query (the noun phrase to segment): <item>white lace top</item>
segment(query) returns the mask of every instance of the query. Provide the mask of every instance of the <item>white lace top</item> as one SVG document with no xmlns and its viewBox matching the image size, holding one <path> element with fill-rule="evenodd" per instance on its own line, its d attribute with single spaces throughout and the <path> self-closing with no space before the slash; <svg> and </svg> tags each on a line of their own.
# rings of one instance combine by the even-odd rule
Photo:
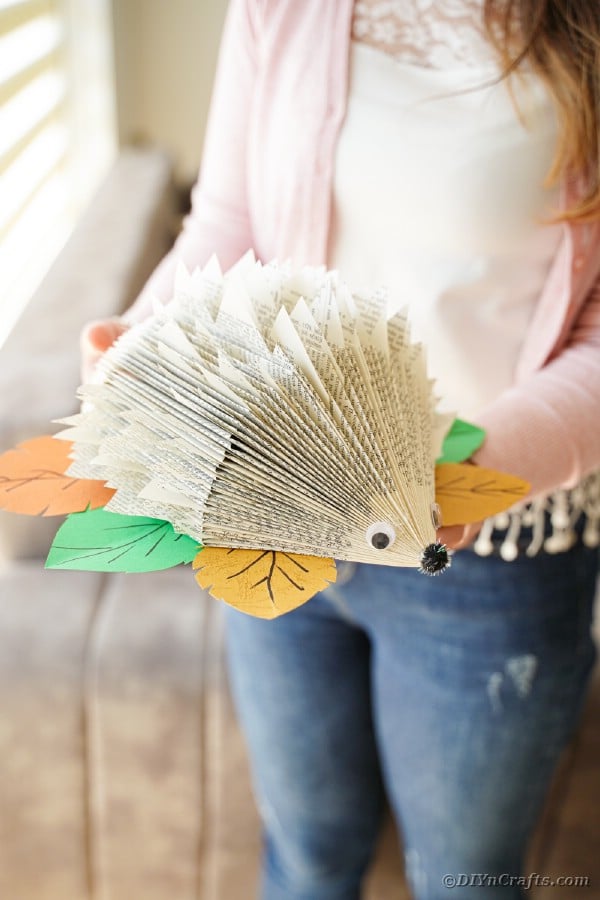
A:
<svg viewBox="0 0 600 900">
<path fill-rule="evenodd" d="M 541 186 L 552 158 L 556 134 L 553 108 L 543 86 L 525 69 L 522 88 L 528 122 L 520 121 L 505 83 L 492 84 L 499 72 L 497 56 L 484 31 L 481 0 L 356 0 L 353 19 L 350 87 L 346 117 L 339 139 L 335 167 L 329 267 L 338 268 L 356 289 L 385 283 L 404 306 L 407 301 L 416 338 L 424 340 L 433 358 L 432 374 L 449 388 L 449 406 L 467 416 L 511 384 L 514 366 L 533 306 L 544 282 L 559 239 L 557 227 L 542 226 L 538 220 L 549 210 L 552 197 Z M 575 539 L 573 524 L 583 510 L 587 513 L 586 544 L 599 540 L 600 482 L 594 478 L 568 494 L 564 491 L 486 522 L 475 549 L 489 554 L 494 527 L 509 528 L 500 550 L 505 559 L 514 558 L 523 525 L 534 528 L 527 553 L 564 551 Z M 551 513 L 553 534 L 544 536 L 544 512 Z"/>
<path fill-rule="evenodd" d="M 507 84 L 490 78 L 490 66 L 496 64 L 490 47 L 486 66 L 466 66 L 461 63 L 442 69 L 410 64 L 353 41 L 350 63 L 350 87 L 346 113 L 336 148 L 328 261 L 358 292 L 381 286 L 388 290 L 390 314 L 401 306 L 407 309 L 414 338 L 427 346 L 429 375 L 436 380 L 443 408 L 470 420 L 512 385 L 516 364 L 529 323 L 562 235 L 561 226 L 540 224 L 557 200 L 556 191 L 543 188 L 544 177 L 551 163 L 556 137 L 555 113 L 543 84 L 530 73 L 514 87 L 528 127 L 519 120 Z"/>
<path fill-rule="evenodd" d="M 416 65 L 443 69 L 460 64 L 470 66 L 487 65 L 490 61 L 490 45 L 485 33 L 482 17 L 483 0 L 391 0 L 357 0 L 354 7 L 352 29 L 352 39 L 385 53 L 397 60 Z"/>
</svg>

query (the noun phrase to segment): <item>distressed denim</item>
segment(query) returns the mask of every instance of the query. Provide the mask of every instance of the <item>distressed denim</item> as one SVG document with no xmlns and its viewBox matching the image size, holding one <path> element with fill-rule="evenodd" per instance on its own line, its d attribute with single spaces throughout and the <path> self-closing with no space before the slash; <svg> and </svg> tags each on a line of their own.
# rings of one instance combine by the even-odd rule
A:
<svg viewBox="0 0 600 900">
<path fill-rule="evenodd" d="M 444 887 L 444 875 L 519 876 L 525 851 L 559 756 L 576 725 L 595 656 L 590 630 L 598 553 L 579 545 L 568 552 L 506 562 L 465 551 L 455 554 L 451 569 L 434 579 L 411 570 L 341 563 L 339 582 L 294 612 L 272 621 L 257 620 L 228 608 L 227 621 L 230 674 L 237 708 L 249 749 L 256 797 L 263 823 L 264 851 L 261 897 L 265 900 L 355 900 L 371 856 L 387 795 L 402 834 L 408 876 L 415 900 L 471 900 L 526 897 L 517 885 Z"/>
</svg>

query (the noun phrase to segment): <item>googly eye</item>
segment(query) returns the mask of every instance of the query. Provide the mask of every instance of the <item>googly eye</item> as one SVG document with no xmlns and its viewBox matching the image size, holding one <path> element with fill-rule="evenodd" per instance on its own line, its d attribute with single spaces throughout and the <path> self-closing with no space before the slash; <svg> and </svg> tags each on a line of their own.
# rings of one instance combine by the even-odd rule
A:
<svg viewBox="0 0 600 900">
<path fill-rule="evenodd" d="M 396 536 L 395 530 L 390 523 L 383 521 L 379 521 L 371 525 L 366 532 L 366 540 L 368 545 L 377 550 L 384 550 L 394 543 Z"/>
<path fill-rule="evenodd" d="M 433 525 L 436 530 L 442 526 L 442 515 L 440 506 L 435 502 L 431 506 L 431 516 Z"/>
</svg>

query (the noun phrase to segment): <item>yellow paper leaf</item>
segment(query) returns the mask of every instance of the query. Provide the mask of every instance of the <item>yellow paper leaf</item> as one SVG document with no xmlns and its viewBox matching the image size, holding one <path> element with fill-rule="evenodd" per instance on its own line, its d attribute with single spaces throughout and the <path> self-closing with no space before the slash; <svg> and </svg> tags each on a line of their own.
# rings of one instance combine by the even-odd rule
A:
<svg viewBox="0 0 600 900">
<path fill-rule="evenodd" d="M 271 619 L 290 611 L 304 603 L 336 580 L 335 563 L 333 559 L 268 550 L 256 550 L 204 547 L 194 560 L 193 567 L 197 570 L 196 581 L 214 597 L 244 612 L 257 617 Z"/>
<path fill-rule="evenodd" d="M 506 510 L 525 497 L 530 488 L 529 484 L 516 476 L 470 464 L 447 463 L 438 465 L 435 470 L 436 500 L 441 509 L 443 525 L 466 524 L 479 521 Z"/>
<path fill-rule="evenodd" d="M 71 463 L 69 455 L 73 443 L 45 435 L 31 439 L 8 451 L 0 456 L 0 509 L 23 514 L 52 516 L 98 508 L 107 504 L 115 492 L 101 481 L 78 479 L 65 474 Z"/>
</svg>

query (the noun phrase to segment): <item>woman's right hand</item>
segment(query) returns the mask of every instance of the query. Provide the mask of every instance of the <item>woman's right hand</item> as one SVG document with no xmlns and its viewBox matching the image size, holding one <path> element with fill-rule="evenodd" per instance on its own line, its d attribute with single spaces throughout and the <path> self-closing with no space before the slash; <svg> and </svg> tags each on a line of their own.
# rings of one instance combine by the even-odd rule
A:
<svg viewBox="0 0 600 900">
<path fill-rule="evenodd" d="M 100 358 L 129 326 L 122 320 L 118 318 L 110 318 L 112 319 L 96 320 L 89 323 L 83 328 L 80 339 L 81 359 L 81 377 L 83 383 L 89 382 L 96 366 Z"/>
</svg>

